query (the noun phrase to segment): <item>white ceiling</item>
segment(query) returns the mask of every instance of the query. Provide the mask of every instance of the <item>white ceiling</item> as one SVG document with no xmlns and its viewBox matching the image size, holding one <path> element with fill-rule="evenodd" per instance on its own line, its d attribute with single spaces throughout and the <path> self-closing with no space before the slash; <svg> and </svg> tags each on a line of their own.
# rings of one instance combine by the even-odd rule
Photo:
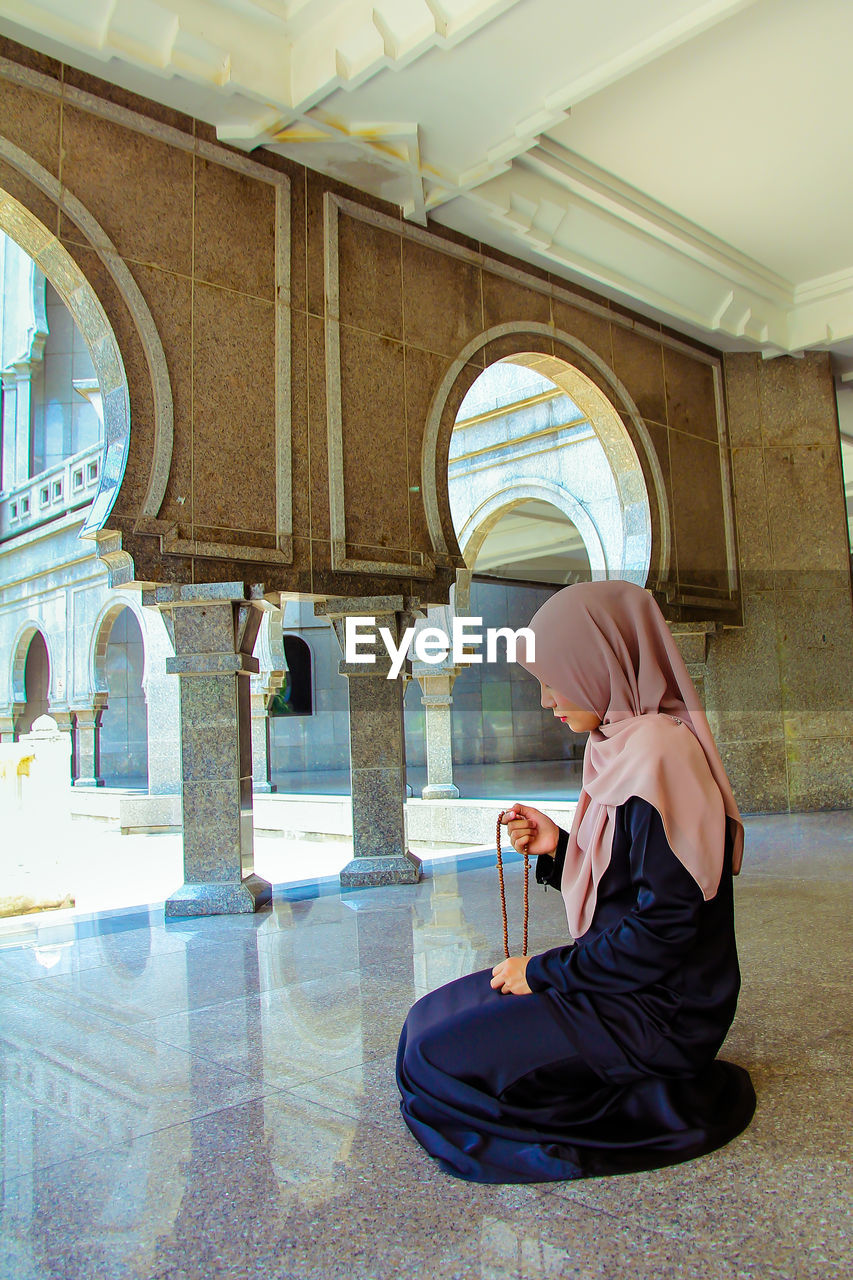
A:
<svg viewBox="0 0 853 1280">
<path fill-rule="evenodd" d="M 385 0 L 77 0 L 0 0 L 0 32 L 81 68 L 213 123 L 223 141 L 250 149 L 262 144 L 402 206 L 413 221 L 430 218 L 609 294 L 721 347 L 759 347 L 769 354 L 826 346 L 853 372 L 853 167 L 849 163 L 853 125 L 852 0 Z"/>
</svg>

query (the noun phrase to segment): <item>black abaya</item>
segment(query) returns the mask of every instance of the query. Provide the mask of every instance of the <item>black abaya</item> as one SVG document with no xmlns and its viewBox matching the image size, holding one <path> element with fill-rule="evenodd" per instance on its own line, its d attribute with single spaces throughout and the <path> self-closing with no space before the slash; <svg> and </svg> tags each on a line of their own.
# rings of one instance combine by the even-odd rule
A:
<svg viewBox="0 0 853 1280">
<path fill-rule="evenodd" d="M 748 1124 L 756 1103 L 749 1076 L 741 1067 L 715 1059 L 734 1016 L 740 981 L 734 935 L 730 839 L 719 891 L 709 902 L 669 847 L 659 814 L 647 801 L 634 797 L 617 809 L 611 861 L 599 885 L 592 925 L 578 942 L 530 958 L 526 971 L 531 995 L 501 994 L 490 987 L 491 969 L 478 972 L 433 991 L 412 1006 L 401 1035 L 396 1067 L 403 1117 L 416 1138 L 451 1174 L 479 1182 L 525 1182 L 568 1179 L 656 1167 L 696 1156 L 726 1143 Z"/>
</svg>

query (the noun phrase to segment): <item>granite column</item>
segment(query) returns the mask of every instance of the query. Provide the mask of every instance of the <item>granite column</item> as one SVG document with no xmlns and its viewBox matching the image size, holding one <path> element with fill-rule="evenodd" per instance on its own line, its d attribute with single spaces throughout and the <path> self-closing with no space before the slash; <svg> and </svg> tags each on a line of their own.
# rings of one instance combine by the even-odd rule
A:
<svg viewBox="0 0 853 1280">
<path fill-rule="evenodd" d="M 91 705 L 72 708 L 74 741 L 74 786 L 81 788 L 104 787 L 104 781 L 100 774 L 100 732 L 102 715 L 107 703 L 107 695 L 97 695 Z"/>
<path fill-rule="evenodd" d="M 365 598 L 339 598 L 315 604 L 315 614 L 328 617 L 343 648 L 346 617 L 372 618 L 376 629 L 375 662 L 340 663 L 339 672 L 348 677 L 353 835 L 353 859 L 340 873 L 342 887 L 418 882 L 421 874 L 421 861 L 407 849 L 404 812 L 406 779 L 405 742 L 403 707 L 404 680 L 400 676 L 390 679 L 391 659 L 379 638 L 379 628 L 386 627 L 397 645 L 407 624 L 411 622 L 410 608 L 417 604 L 397 595 Z"/>
<path fill-rule="evenodd" d="M 159 587 L 144 593 L 144 604 L 159 607 L 172 634 L 176 657 L 167 659 L 167 671 L 178 675 L 180 684 L 184 884 L 166 901 L 166 917 L 252 912 L 270 900 L 271 886 L 255 875 L 253 851 L 250 675 L 259 668 L 252 652 L 261 618 L 262 597 L 248 592 L 241 582 Z"/>
<path fill-rule="evenodd" d="M 422 798 L 427 799 L 454 799 L 459 797 L 459 791 L 453 782 L 452 739 L 452 688 L 459 671 L 458 667 L 423 668 L 421 664 L 416 664 L 413 670 L 422 690 L 422 703 L 425 709 L 425 732 L 427 763 L 427 784 L 422 790 Z"/>
</svg>

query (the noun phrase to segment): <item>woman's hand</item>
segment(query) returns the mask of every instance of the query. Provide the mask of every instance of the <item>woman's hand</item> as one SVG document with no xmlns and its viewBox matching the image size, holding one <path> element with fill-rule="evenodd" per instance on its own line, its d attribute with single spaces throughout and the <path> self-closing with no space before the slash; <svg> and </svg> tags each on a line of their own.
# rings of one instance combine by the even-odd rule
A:
<svg viewBox="0 0 853 1280">
<path fill-rule="evenodd" d="M 526 980 L 526 970 L 529 957 L 510 957 L 496 965 L 492 971 L 493 975 L 490 984 L 493 989 L 500 989 L 502 993 L 520 995 L 533 993 Z"/>
<path fill-rule="evenodd" d="M 556 850 L 559 833 L 559 829 L 556 823 L 539 810 L 530 806 L 515 803 L 501 816 L 501 823 L 507 827 L 509 836 L 514 849 L 520 853 L 526 852 L 534 857 L 544 854 L 553 855 Z"/>
</svg>

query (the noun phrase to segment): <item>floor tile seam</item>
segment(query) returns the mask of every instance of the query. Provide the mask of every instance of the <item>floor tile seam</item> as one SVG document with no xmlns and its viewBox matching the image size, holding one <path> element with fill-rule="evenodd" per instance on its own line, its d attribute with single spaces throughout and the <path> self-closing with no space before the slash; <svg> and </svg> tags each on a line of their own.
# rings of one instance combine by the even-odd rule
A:
<svg viewBox="0 0 853 1280">
<path fill-rule="evenodd" d="M 390 1138 L 386 1130 L 387 1126 L 378 1121 L 366 1116 L 353 1116 L 352 1112 L 343 1110 L 328 1103 L 322 1102 L 313 1097 L 307 1097 L 296 1092 L 298 1085 L 285 1087 L 281 1092 L 301 1103 L 306 1103 L 323 1111 L 330 1113 L 357 1125 L 364 1126 L 380 1135 L 386 1145 L 390 1142 Z M 401 1118 L 400 1123 L 401 1132 L 405 1128 Z"/>
</svg>

